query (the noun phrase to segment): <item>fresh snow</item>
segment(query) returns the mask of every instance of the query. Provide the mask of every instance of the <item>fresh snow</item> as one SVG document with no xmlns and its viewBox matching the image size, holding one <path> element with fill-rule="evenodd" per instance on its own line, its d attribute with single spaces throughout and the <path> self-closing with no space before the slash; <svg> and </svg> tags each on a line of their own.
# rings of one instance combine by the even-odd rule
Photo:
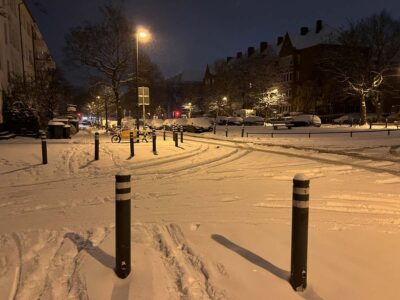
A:
<svg viewBox="0 0 400 300">
<path fill-rule="evenodd" d="M 266 134 L 241 138 L 241 126 L 229 126 L 229 137 L 225 138 L 225 126 L 219 126 L 216 133 L 186 134 L 184 143 L 176 149 L 169 133 L 165 142 L 158 136 L 158 156 L 152 154 L 151 143 L 135 144 L 135 157 L 129 160 L 129 143 L 112 144 L 109 137 L 103 134 L 100 140 L 100 161 L 94 161 L 94 136 L 88 131 L 82 131 L 69 140 L 48 140 L 49 165 L 41 165 L 41 139 L 21 138 L 0 142 L 0 291 L 1 299 L 392 299 L 398 299 L 397 284 L 400 280 L 400 131 L 384 132 L 333 135 L 284 135 L 272 138 Z M 303 173 L 311 178 L 308 260 L 308 289 L 302 293 L 293 291 L 288 281 L 290 265 L 292 179 L 296 173 Z M 132 273 L 126 280 L 120 280 L 113 271 L 115 256 L 115 176 L 122 169 L 132 174 Z M 293 128 L 290 132 L 312 132 L 366 130 L 341 126 L 317 128 Z M 245 127 L 246 132 L 272 132 L 271 127 Z M 275 130 L 282 133 L 290 130 Z"/>
</svg>

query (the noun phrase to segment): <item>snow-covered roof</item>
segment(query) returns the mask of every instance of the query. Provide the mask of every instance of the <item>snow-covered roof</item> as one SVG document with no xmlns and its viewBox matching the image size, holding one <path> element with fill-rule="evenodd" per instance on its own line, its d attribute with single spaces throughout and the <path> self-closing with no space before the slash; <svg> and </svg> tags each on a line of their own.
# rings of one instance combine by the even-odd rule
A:
<svg viewBox="0 0 400 300">
<path fill-rule="evenodd" d="M 309 28 L 308 32 L 304 36 L 299 33 L 288 33 L 291 43 L 295 49 L 303 49 L 315 46 L 321 44 L 338 44 L 337 37 L 338 39 L 338 31 L 334 28 L 326 24 L 323 24 L 321 30 L 317 33 L 315 28 Z"/>
</svg>

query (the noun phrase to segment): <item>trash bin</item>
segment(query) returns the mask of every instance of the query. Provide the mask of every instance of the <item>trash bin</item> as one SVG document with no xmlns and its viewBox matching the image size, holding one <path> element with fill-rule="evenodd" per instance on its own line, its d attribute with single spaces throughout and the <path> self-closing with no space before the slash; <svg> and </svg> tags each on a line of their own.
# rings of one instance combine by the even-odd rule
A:
<svg viewBox="0 0 400 300">
<path fill-rule="evenodd" d="M 64 123 L 61 122 L 49 121 L 48 125 L 49 129 L 49 138 L 54 139 L 62 139 L 63 137 L 63 133 Z"/>
<path fill-rule="evenodd" d="M 64 139 L 68 139 L 70 138 L 71 126 L 69 125 L 64 125 L 63 130 L 63 137 Z"/>
</svg>

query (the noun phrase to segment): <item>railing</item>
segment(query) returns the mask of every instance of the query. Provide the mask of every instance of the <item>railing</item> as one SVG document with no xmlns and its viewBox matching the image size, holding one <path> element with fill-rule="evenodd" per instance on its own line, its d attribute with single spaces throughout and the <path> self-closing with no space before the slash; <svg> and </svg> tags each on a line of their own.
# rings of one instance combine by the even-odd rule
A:
<svg viewBox="0 0 400 300">
<path fill-rule="evenodd" d="M 372 130 L 368 130 L 346 131 L 339 131 L 317 132 L 292 132 L 294 131 L 288 132 L 246 132 L 246 136 L 249 137 L 249 135 L 270 135 L 272 139 L 275 135 L 308 135 L 309 138 L 311 138 L 311 135 L 319 135 L 340 134 L 347 134 L 351 136 L 349 137 L 353 137 L 353 134 L 364 133 L 372 133 L 383 132 L 387 132 L 388 137 L 392 131 L 400 131 L 400 129 L 396 128 L 398 129 L 394 129 Z"/>
</svg>

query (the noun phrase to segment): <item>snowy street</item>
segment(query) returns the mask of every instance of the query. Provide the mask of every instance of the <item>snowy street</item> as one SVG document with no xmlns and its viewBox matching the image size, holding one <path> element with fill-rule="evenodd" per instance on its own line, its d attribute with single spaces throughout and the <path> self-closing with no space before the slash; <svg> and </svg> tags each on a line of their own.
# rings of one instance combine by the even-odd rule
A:
<svg viewBox="0 0 400 300">
<path fill-rule="evenodd" d="M 135 144 L 136 157 L 129 159 L 129 143 L 112 144 L 108 136 L 100 135 L 100 161 L 93 161 L 94 136 L 84 130 L 69 140 L 48 140 L 49 165 L 41 165 L 41 140 L 21 137 L 0 143 L 0 295 L 6 299 L 300 299 L 397 299 L 398 293 L 396 286 L 400 279 L 400 131 L 356 134 L 351 138 L 347 135 L 305 137 L 284 135 L 272 138 L 260 135 L 240 138 L 241 127 L 230 127 L 230 136 L 225 138 L 225 126 L 220 126 L 217 134 L 185 135 L 185 141 L 176 149 L 170 135 L 165 142 L 158 136 L 158 156 L 151 153 L 151 142 Z M 308 259 L 308 289 L 303 293 L 294 292 L 288 281 L 290 269 L 292 180 L 296 173 L 304 173 L 311 178 Z M 118 279 L 113 272 L 115 253 L 115 176 L 122 168 L 132 174 L 132 274 L 125 280 Z M 263 132 L 264 127 L 246 128 L 246 132 Z M 303 129 L 293 128 L 294 133 Z"/>
</svg>

